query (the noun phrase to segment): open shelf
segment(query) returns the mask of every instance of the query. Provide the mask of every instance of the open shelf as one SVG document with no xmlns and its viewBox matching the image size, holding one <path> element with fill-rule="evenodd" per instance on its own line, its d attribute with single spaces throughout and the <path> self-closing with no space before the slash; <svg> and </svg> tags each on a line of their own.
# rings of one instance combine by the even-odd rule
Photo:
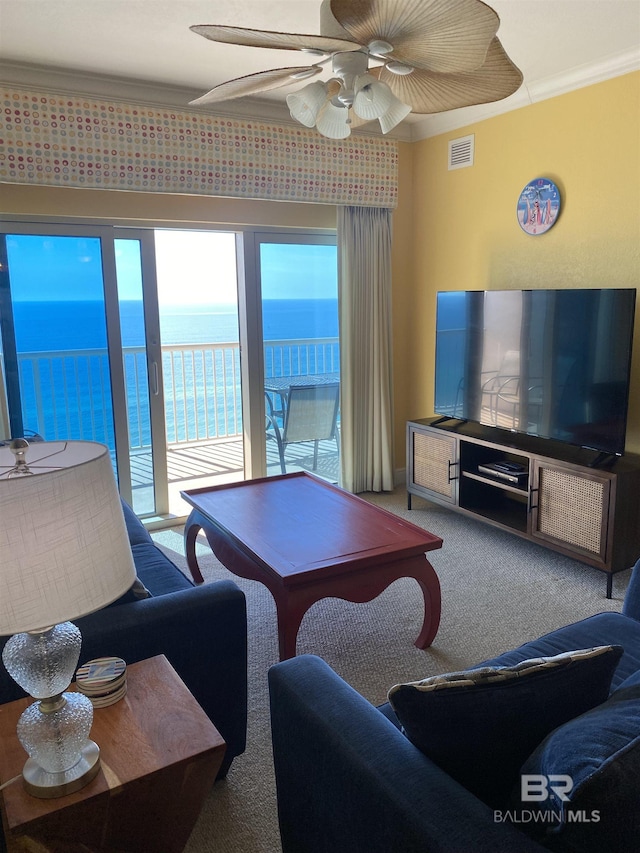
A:
<svg viewBox="0 0 640 853">
<path fill-rule="evenodd" d="M 527 495 L 529 486 L 530 474 L 530 461 L 528 457 L 509 451 L 509 449 L 460 440 L 459 444 L 460 464 L 460 477 L 480 483 L 487 489 L 498 490 L 520 495 Z M 481 466 L 491 465 L 502 462 L 508 462 L 517 464 L 523 473 L 519 476 L 512 475 L 515 480 L 510 480 L 496 472 L 495 474 L 479 470 Z M 480 491 L 483 501 L 491 502 L 491 496 Z M 461 483 L 461 490 L 464 490 Z"/>
<path fill-rule="evenodd" d="M 490 475 L 482 473 L 474 473 L 470 471 L 461 470 L 461 476 L 467 478 L 480 482 L 490 487 L 501 489 L 518 494 L 527 494 L 528 490 L 527 485 L 527 477 L 521 478 L 521 484 L 517 485 L 504 480 L 496 476 L 494 477 Z"/>
<path fill-rule="evenodd" d="M 459 507 L 510 529 L 523 533 L 527 531 L 528 517 L 528 493 L 520 489 L 463 472 L 463 479 L 460 483 L 459 502 Z"/>
</svg>

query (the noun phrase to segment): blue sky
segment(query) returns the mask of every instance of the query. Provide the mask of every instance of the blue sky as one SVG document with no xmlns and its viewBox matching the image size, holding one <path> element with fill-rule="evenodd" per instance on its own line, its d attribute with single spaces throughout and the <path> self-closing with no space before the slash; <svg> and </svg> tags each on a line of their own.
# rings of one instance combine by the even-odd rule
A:
<svg viewBox="0 0 640 853">
<path fill-rule="evenodd" d="M 71 238 L 52 236 L 10 235 L 6 238 L 12 298 L 17 301 L 50 301 L 66 299 L 82 299 L 91 300 L 102 299 L 102 269 L 100 249 L 100 241 L 96 238 Z"/>
<path fill-rule="evenodd" d="M 7 244 L 12 293 L 15 301 L 103 300 L 100 240 L 96 237 L 9 235 Z M 236 235 L 232 232 L 155 230 L 157 287 L 160 305 L 237 304 L 236 253 Z M 263 299 L 336 299 L 337 293 L 336 247 L 324 245 L 263 243 L 259 249 Z M 116 239 L 116 258 L 120 299 L 141 299 L 141 270 L 138 240 L 123 238 Z"/>
</svg>

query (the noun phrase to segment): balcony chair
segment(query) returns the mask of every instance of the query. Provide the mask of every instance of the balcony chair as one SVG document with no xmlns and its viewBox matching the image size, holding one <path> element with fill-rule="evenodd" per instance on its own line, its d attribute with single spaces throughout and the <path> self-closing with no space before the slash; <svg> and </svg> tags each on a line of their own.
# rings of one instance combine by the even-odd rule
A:
<svg viewBox="0 0 640 853">
<path fill-rule="evenodd" d="M 319 441 L 334 439 L 338 448 L 337 422 L 339 403 L 339 382 L 325 385 L 307 385 L 290 387 L 285 398 L 283 411 L 277 410 L 270 396 L 266 393 L 266 437 L 277 442 L 282 474 L 286 473 L 285 451 L 289 444 L 314 441 L 313 470 L 317 469 Z"/>
<path fill-rule="evenodd" d="M 483 412 L 488 410 L 489 416 L 489 423 L 494 426 L 499 426 L 499 401 L 502 395 L 509 394 L 513 395 L 520 377 L 520 350 L 508 350 L 503 356 L 497 371 L 490 371 L 491 376 L 483 382 L 481 390 Z M 514 409 L 514 421 L 515 419 L 515 407 Z"/>
</svg>

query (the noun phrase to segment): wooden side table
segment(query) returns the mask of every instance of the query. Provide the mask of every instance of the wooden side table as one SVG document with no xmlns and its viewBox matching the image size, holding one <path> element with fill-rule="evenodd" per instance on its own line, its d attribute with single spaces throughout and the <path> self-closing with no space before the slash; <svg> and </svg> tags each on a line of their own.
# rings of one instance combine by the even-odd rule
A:
<svg viewBox="0 0 640 853">
<path fill-rule="evenodd" d="M 3 823 L 9 853 L 37 850 L 41 853 L 82 853 L 103 851 L 137 853 L 144 850 L 177 853 L 184 849 L 205 799 L 211 789 L 224 756 L 226 743 L 163 655 L 130 665 L 127 670 L 127 694 L 122 700 L 106 708 L 95 709 L 91 737 L 101 749 L 101 768 L 96 778 L 78 792 L 54 799 L 38 799 L 29 795 L 19 780 L 5 788 L 0 795 Z M 32 699 L 24 699 L 0 706 L 0 785 L 20 773 L 27 756 L 16 737 L 17 719 Z"/>
</svg>

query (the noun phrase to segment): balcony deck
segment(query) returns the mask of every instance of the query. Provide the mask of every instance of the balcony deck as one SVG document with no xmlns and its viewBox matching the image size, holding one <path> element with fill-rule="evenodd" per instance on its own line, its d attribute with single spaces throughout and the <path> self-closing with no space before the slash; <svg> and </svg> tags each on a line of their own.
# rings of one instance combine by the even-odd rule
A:
<svg viewBox="0 0 640 853">
<path fill-rule="evenodd" d="M 220 484 L 241 480 L 244 475 L 242 438 L 236 437 L 213 439 L 190 443 L 169 445 L 167 449 L 167 468 L 170 494 L 175 496 L 180 490 Z M 317 467 L 313 470 L 313 442 L 288 445 L 285 457 L 287 473 L 302 470 L 308 471 L 335 483 L 339 481 L 339 455 L 334 441 L 321 441 L 319 445 Z M 139 451 L 131 456 L 132 490 L 136 491 L 148 487 L 152 479 L 151 451 Z M 282 473 L 275 443 L 267 442 L 267 471 L 269 475 Z"/>
</svg>

